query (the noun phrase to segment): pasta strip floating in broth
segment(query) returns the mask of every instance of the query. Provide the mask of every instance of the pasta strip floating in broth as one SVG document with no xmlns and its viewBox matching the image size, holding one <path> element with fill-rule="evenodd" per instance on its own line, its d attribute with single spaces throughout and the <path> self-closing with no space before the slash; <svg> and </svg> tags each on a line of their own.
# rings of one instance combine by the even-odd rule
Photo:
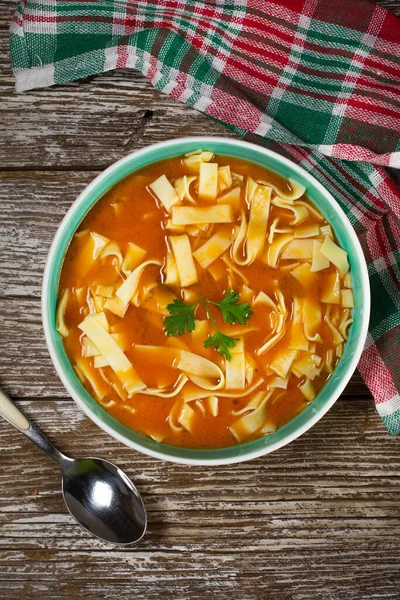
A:
<svg viewBox="0 0 400 600">
<path fill-rule="evenodd" d="M 86 240 L 82 246 L 76 258 L 75 269 L 77 277 L 80 278 L 84 278 L 99 256 L 103 248 L 107 245 L 110 240 L 106 237 L 99 234 L 93 231 L 89 232 L 85 231 L 74 235 L 76 236 L 81 234 Z"/>
<path fill-rule="evenodd" d="M 160 397 L 161 398 L 170 398 L 175 396 L 180 393 L 187 382 L 188 378 L 182 373 L 177 380 L 172 390 L 166 391 L 162 389 L 158 388 L 152 388 L 146 387 L 145 389 L 141 390 L 141 394 Z"/>
<path fill-rule="evenodd" d="M 291 205 L 286 203 L 276 196 L 272 201 L 272 205 L 285 209 L 293 213 L 293 219 L 290 224 L 293 225 L 297 225 L 302 222 L 306 220 L 309 216 L 309 210 L 306 206 L 299 202 L 295 204 Z"/>
<path fill-rule="evenodd" d="M 240 209 L 241 191 L 240 187 L 235 187 L 218 198 L 217 199 L 217 204 L 230 204 L 235 211 L 237 211 Z"/>
<path fill-rule="evenodd" d="M 337 270 L 333 273 L 329 273 L 328 275 L 324 275 L 323 281 L 324 285 L 323 290 L 321 297 L 321 301 L 324 303 L 335 304 L 341 304 L 341 299 L 340 278 L 339 273 Z"/>
<path fill-rule="evenodd" d="M 295 238 L 288 243 L 283 250 L 281 254 L 281 259 L 307 260 L 312 258 L 313 252 L 313 245 L 314 241 L 311 239 L 297 239 Z"/>
<path fill-rule="evenodd" d="M 220 193 L 231 187 L 233 183 L 229 164 L 218 168 L 218 193 Z"/>
<path fill-rule="evenodd" d="M 171 251 L 167 251 L 166 262 L 165 267 L 165 279 L 164 284 L 172 286 L 179 285 L 179 276 L 178 271 L 174 257 Z"/>
<path fill-rule="evenodd" d="M 98 376 L 94 370 L 90 368 L 88 361 L 82 358 L 77 358 L 76 372 L 80 373 L 81 378 L 83 375 L 83 379 L 82 384 L 86 378 L 92 388 L 95 395 L 99 401 L 103 399 L 109 392 L 109 387 L 102 378 Z"/>
<path fill-rule="evenodd" d="M 210 238 L 199 248 L 192 254 L 204 270 L 228 249 L 232 242 L 234 236 L 234 232 L 230 226 L 223 226 L 218 229 L 214 235 Z"/>
<path fill-rule="evenodd" d="M 282 199 L 287 203 L 291 204 L 296 200 L 300 198 L 305 193 L 306 189 L 303 185 L 291 178 L 287 178 L 291 188 L 290 192 L 285 191 L 273 184 L 266 181 L 259 181 L 259 183 L 272 187 L 278 197 Z"/>
<path fill-rule="evenodd" d="M 333 323 L 331 317 L 331 305 L 328 305 L 326 311 L 324 318 L 324 319 L 331 331 L 333 338 L 333 342 L 336 346 L 342 343 L 344 340 L 343 336 L 341 334 L 338 329 Z"/>
<path fill-rule="evenodd" d="M 197 150 L 199 151 L 194 151 L 186 154 L 182 161 L 184 165 L 193 171 L 198 172 L 202 163 L 211 161 L 214 156 L 213 152 L 207 151 Z"/>
<path fill-rule="evenodd" d="M 155 360 L 158 365 L 163 364 L 177 369 L 181 371 L 194 383 L 201 388 L 207 390 L 217 390 L 223 388 L 225 384 L 225 377 L 223 372 L 219 366 L 214 362 L 192 352 L 175 348 L 168 348 L 161 346 L 143 345 L 135 344 L 134 350 L 142 353 L 142 357 L 146 352 L 149 362 L 153 357 L 153 363 Z"/>
<path fill-rule="evenodd" d="M 320 328 L 322 320 L 322 316 L 321 307 L 318 301 L 314 299 L 306 296 L 303 300 L 303 312 L 304 332 L 307 339 L 312 342 L 322 342 L 321 335 L 317 332 L 317 328 Z"/>
<path fill-rule="evenodd" d="M 285 246 L 293 239 L 293 233 L 288 233 L 277 236 L 267 249 L 262 258 L 265 263 L 273 268 L 277 268 L 278 259 Z"/>
<path fill-rule="evenodd" d="M 122 272 L 127 276 L 137 267 L 142 263 L 146 254 L 146 250 L 132 242 L 129 242 L 127 251 L 124 257 L 121 268 Z"/>
<path fill-rule="evenodd" d="M 313 240 L 312 262 L 310 271 L 317 272 L 325 269 L 330 266 L 330 261 L 321 253 L 322 242 L 318 240 Z"/>
<path fill-rule="evenodd" d="M 258 256 L 262 254 L 265 245 L 270 208 L 272 187 L 257 184 L 250 177 L 247 182 L 246 195 L 247 201 L 250 206 L 250 214 L 248 224 L 244 210 L 241 216 L 241 224 L 234 243 L 232 253 L 234 259 L 236 263 L 242 266 L 252 264 Z"/>
<path fill-rule="evenodd" d="M 67 304 L 69 297 L 69 290 L 65 289 L 62 294 L 57 306 L 56 317 L 56 329 L 59 334 L 64 338 L 69 335 L 69 329 L 66 324 L 65 319 L 65 313 Z"/>
<path fill-rule="evenodd" d="M 222 371 L 218 365 L 211 361 L 193 353 L 181 350 L 180 353 L 180 357 L 176 363 L 176 367 L 181 370 L 198 386 L 210 390 L 218 390 L 225 386 L 225 377 Z"/>
<path fill-rule="evenodd" d="M 100 254 L 100 258 L 103 259 L 109 256 L 114 256 L 117 264 L 118 268 L 121 268 L 123 262 L 123 258 L 120 247 L 115 241 L 110 241 L 103 249 Z"/>
<path fill-rule="evenodd" d="M 309 343 L 304 333 L 303 316 L 303 308 L 304 298 L 294 297 L 293 299 L 292 320 L 290 336 L 289 347 L 290 349 L 307 351 L 309 348 Z"/>
<path fill-rule="evenodd" d="M 313 381 L 319 374 L 321 370 L 318 368 L 321 363 L 320 357 L 314 354 L 307 353 L 300 357 L 296 359 L 292 366 L 292 370 L 298 377 L 304 375 Z"/>
<path fill-rule="evenodd" d="M 181 413 L 179 417 L 178 416 L 178 421 L 187 431 L 191 432 L 192 430 L 195 417 L 195 411 L 191 408 L 189 404 L 185 403 L 182 406 Z"/>
<path fill-rule="evenodd" d="M 251 264 L 263 251 L 266 235 L 269 217 L 271 194 L 272 188 L 262 185 L 258 185 L 252 196 L 250 203 L 250 215 L 247 234 L 247 260 L 246 264 Z"/>
<path fill-rule="evenodd" d="M 172 210 L 172 223 L 175 225 L 197 225 L 215 223 L 231 223 L 233 220 L 232 206 L 228 204 L 226 205 L 220 204 L 222 205 L 212 205 L 204 207 L 190 207 L 184 206 L 174 207 Z"/>
<path fill-rule="evenodd" d="M 90 316 L 83 321 L 78 326 L 88 337 L 99 350 L 122 383 L 127 391 L 128 395 L 132 395 L 146 387 L 137 374 L 131 363 L 119 346 L 109 333 L 102 326 L 97 319 Z"/>
<path fill-rule="evenodd" d="M 290 274 L 294 277 L 306 288 L 311 288 L 316 285 L 317 278 L 316 274 L 311 271 L 311 267 L 310 263 L 306 262 L 290 272 Z"/>
<path fill-rule="evenodd" d="M 285 379 L 287 376 L 294 360 L 295 360 L 298 354 L 298 350 L 292 350 L 282 349 L 276 354 L 274 358 L 270 364 L 270 369 L 272 369 L 280 378 Z"/>
<path fill-rule="evenodd" d="M 186 234 L 178 236 L 169 236 L 168 240 L 173 253 L 174 258 L 180 284 L 183 287 L 191 285 L 198 281 L 198 277 L 192 254 L 189 238 Z"/>
<path fill-rule="evenodd" d="M 216 199 L 218 191 L 218 164 L 209 162 L 203 162 L 200 164 L 199 177 L 199 181 L 198 192 L 199 198 L 204 200 L 211 201 Z"/>
<path fill-rule="evenodd" d="M 264 394 L 264 396 L 258 406 L 251 412 L 245 415 L 231 425 L 229 429 L 236 439 L 240 442 L 247 437 L 255 432 L 262 427 L 266 419 L 267 411 L 267 404 L 271 397 L 273 392 L 270 391 Z"/>
<path fill-rule="evenodd" d="M 347 252 L 335 244 L 331 238 L 332 237 L 327 236 L 324 241 L 321 247 L 321 253 L 336 266 L 342 275 L 346 274 L 349 269 L 349 264 L 347 258 Z"/>
<path fill-rule="evenodd" d="M 226 378 L 225 389 L 245 389 L 245 356 L 243 340 L 242 339 L 237 342 L 236 343 L 235 347 L 231 349 L 232 360 L 226 362 Z"/>
<path fill-rule="evenodd" d="M 149 260 L 144 262 L 131 272 L 131 273 L 121 286 L 117 289 L 116 295 L 123 304 L 126 305 L 131 301 L 135 306 L 139 306 L 139 281 L 142 274 L 146 267 L 152 265 L 161 266 L 160 261 L 154 260 Z"/>
<path fill-rule="evenodd" d="M 354 308 L 354 300 L 353 293 L 351 289 L 344 289 L 342 290 L 341 291 L 341 303 L 342 307 L 347 308 Z"/>
<path fill-rule="evenodd" d="M 196 200 L 193 197 L 190 192 L 190 186 L 193 182 L 197 180 L 197 176 L 189 176 L 185 175 L 177 179 L 174 184 L 174 188 L 182 201 L 188 201 L 195 204 Z"/>
<path fill-rule="evenodd" d="M 149 186 L 149 187 L 160 201 L 168 213 L 171 212 L 172 207 L 176 204 L 181 202 L 181 201 L 175 189 L 169 181 L 165 174 L 164 174 L 152 183 Z"/>
<path fill-rule="evenodd" d="M 264 383 L 264 379 L 260 378 L 250 386 L 244 390 L 229 392 L 224 390 L 218 391 L 218 397 L 223 398 L 241 398 L 246 397 L 253 392 Z M 197 387 L 189 387 L 183 390 L 182 395 L 185 402 L 189 402 L 196 399 L 201 399 L 206 397 L 209 395 L 209 391 L 196 386 Z"/>
<path fill-rule="evenodd" d="M 306 378 L 303 384 L 298 387 L 306 399 L 310 402 L 315 399 L 316 393 L 311 382 L 309 378 Z"/>
</svg>

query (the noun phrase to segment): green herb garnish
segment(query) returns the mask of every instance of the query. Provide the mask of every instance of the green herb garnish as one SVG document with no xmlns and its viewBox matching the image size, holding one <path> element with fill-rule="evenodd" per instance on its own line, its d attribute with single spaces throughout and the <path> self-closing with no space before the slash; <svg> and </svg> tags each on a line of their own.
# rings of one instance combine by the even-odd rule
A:
<svg viewBox="0 0 400 600">
<path fill-rule="evenodd" d="M 246 324 L 248 319 L 253 313 L 250 304 L 246 302 L 238 304 L 240 294 L 230 289 L 225 292 L 225 296 L 221 301 L 217 302 L 207 301 L 219 307 L 224 323 L 235 324 L 235 323 Z"/>
<path fill-rule="evenodd" d="M 220 352 L 221 356 L 225 356 L 225 358 L 229 361 L 232 359 L 229 349 L 235 347 L 236 341 L 239 341 L 239 338 L 234 338 L 225 335 L 218 331 L 215 334 L 203 342 L 204 347 L 208 348 L 212 345 Z"/>
<path fill-rule="evenodd" d="M 197 305 L 187 305 L 178 299 L 174 299 L 173 303 L 166 305 L 170 316 L 166 317 L 164 321 L 164 327 L 165 333 L 169 336 L 176 336 L 174 335 L 182 336 L 186 331 L 191 332 L 195 330 L 195 323 L 194 312 Z"/>
<path fill-rule="evenodd" d="M 195 330 L 195 311 L 199 304 L 202 303 L 215 329 L 215 334 L 204 341 L 204 347 L 208 348 L 212 345 L 230 362 L 231 356 L 229 349 L 234 347 L 239 338 L 235 338 L 222 334 L 218 328 L 208 305 L 212 304 L 216 306 L 220 309 L 222 318 L 225 323 L 233 324 L 237 323 L 242 324 L 246 324 L 248 320 L 253 313 L 249 303 L 238 303 L 240 294 L 228 288 L 225 294 L 224 298 L 218 302 L 211 301 L 202 295 L 194 305 L 186 304 L 178 299 L 167 305 L 169 316 L 164 319 L 164 331 L 168 336 L 172 336 L 176 335 L 181 336 L 187 332 L 191 332 Z"/>
</svg>

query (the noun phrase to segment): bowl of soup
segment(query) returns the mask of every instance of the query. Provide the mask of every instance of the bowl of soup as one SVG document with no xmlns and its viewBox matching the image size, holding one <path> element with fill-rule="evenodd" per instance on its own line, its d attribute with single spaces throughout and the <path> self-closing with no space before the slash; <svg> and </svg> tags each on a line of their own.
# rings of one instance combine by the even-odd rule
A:
<svg viewBox="0 0 400 600">
<path fill-rule="evenodd" d="M 366 338 L 370 305 L 370 294 L 365 258 L 353 228 L 332 195 L 300 166 L 274 152 L 237 140 L 209 137 L 178 139 L 156 144 L 126 156 L 99 175 L 78 197 L 61 223 L 50 250 L 43 280 L 42 312 L 45 335 L 51 358 L 65 387 L 81 409 L 105 431 L 132 448 L 158 458 L 186 464 L 223 464 L 248 460 L 280 448 L 305 432 L 326 413 L 343 391 L 357 364 Z"/>
</svg>

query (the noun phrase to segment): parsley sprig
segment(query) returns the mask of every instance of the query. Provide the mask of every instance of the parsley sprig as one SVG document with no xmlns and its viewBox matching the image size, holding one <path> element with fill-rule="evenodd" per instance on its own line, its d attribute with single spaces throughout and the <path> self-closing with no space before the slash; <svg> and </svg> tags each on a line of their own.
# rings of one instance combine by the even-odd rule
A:
<svg viewBox="0 0 400 600">
<path fill-rule="evenodd" d="M 194 305 L 187 305 L 178 299 L 174 299 L 173 303 L 166 305 L 170 316 L 166 317 L 164 321 L 164 330 L 168 336 L 176 336 L 174 335 L 182 336 L 186 331 L 191 332 L 195 330 L 195 308 L 197 307 L 198 303 Z"/>
<path fill-rule="evenodd" d="M 239 294 L 228 288 L 225 294 L 224 298 L 218 302 L 211 301 L 202 295 L 195 304 L 191 305 L 186 304 L 179 299 L 175 299 L 172 303 L 167 305 L 167 309 L 169 314 L 164 320 L 164 331 L 169 336 L 181 336 L 187 332 L 191 332 L 195 330 L 195 312 L 198 306 L 202 304 L 206 311 L 207 315 L 214 327 L 215 333 L 203 342 L 205 348 L 212 346 L 223 356 L 230 362 L 231 356 L 229 349 L 234 347 L 239 338 L 233 338 L 220 332 L 210 309 L 210 304 L 219 308 L 224 323 L 235 324 L 246 324 L 252 313 L 249 302 L 239 303 Z"/>
<path fill-rule="evenodd" d="M 214 302 L 210 300 L 206 301 L 219 307 L 224 323 L 235 324 L 235 323 L 246 324 L 248 319 L 253 313 L 251 310 L 250 304 L 246 302 L 238 304 L 240 294 L 230 289 L 225 292 L 225 296 L 220 302 Z"/>
<path fill-rule="evenodd" d="M 220 352 L 221 356 L 224 356 L 229 362 L 232 358 L 229 348 L 235 347 L 236 341 L 239 341 L 239 338 L 233 338 L 229 336 L 222 334 L 218 329 L 215 334 L 203 342 L 204 347 L 208 348 L 212 345 Z"/>
</svg>

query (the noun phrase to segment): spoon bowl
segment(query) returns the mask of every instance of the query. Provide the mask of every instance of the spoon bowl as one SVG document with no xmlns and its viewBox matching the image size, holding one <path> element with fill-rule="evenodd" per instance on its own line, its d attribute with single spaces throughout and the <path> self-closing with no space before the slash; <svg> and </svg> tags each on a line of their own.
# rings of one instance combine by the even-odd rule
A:
<svg viewBox="0 0 400 600">
<path fill-rule="evenodd" d="M 123 471 L 108 461 L 95 458 L 72 459 L 63 468 L 62 490 L 65 503 L 70 513 L 81 526 L 95 536 L 111 543 L 124 544 L 130 544 L 138 541 L 144 536 L 147 525 L 146 511 L 141 497 L 133 484 Z"/>
</svg>

